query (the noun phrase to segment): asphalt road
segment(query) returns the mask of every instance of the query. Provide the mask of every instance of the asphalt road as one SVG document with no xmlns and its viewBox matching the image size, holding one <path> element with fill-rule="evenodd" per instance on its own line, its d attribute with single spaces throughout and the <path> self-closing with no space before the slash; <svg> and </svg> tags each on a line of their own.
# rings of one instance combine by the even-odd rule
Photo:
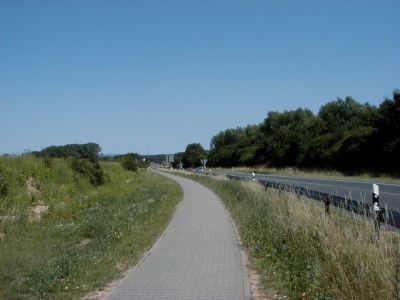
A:
<svg viewBox="0 0 400 300">
<path fill-rule="evenodd" d="M 379 206 L 383 208 L 387 207 L 388 209 L 400 212 L 400 182 L 385 182 L 381 181 L 377 182 L 362 180 L 332 179 L 283 175 L 274 175 L 256 174 L 256 179 L 269 181 L 287 185 L 305 188 L 343 197 L 350 198 L 357 201 L 372 204 L 372 185 L 376 183 L 379 187 Z M 222 174 L 245 177 L 251 179 L 251 173 L 231 172 L 211 172 L 215 174 Z"/>
</svg>

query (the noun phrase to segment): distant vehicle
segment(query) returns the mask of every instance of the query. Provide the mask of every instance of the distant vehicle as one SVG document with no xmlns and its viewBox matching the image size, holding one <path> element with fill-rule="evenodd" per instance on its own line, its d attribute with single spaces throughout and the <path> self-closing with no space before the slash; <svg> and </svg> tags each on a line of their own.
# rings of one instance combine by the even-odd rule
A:
<svg viewBox="0 0 400 300">
<path fill-rule="evenodd" d="M 187 169 L 188 172 L 193 172 L 195 170 L 191 167 L 190 167 L 188 168 Z"/>
</svg>

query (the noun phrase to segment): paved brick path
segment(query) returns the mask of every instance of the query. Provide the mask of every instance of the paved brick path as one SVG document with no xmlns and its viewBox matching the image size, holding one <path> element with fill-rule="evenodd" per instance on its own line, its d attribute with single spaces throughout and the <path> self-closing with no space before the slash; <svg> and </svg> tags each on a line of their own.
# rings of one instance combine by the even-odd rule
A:
<svg viewBox="0 0 400 300">
<path fill-rule="evenodd" d="M 196 182 L 168 174 L 162 173 L 178 182 L 184 188 L 184 200 L 177 214 L 164 233 L 145 258 L 141 261 L 107 297 L 108 300 L 133 299 L 216 299 L 221 300 L 250 299 L 247 272 L 242 251 L 240 249 L 240 241 L 233 224 L 223 205 L 213 192 Z"/>
</svg>

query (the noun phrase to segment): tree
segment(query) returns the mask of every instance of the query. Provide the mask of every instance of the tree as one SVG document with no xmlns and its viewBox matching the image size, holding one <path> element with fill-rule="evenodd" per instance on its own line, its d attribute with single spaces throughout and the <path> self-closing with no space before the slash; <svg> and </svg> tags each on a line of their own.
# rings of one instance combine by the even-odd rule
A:
<svg viewBox="0 0 400 300">
<path fill-rule="evenodd" d="M 264 135 L 263 146 L 266 157 L 272 165 L 279 166 L 283 166 L 296 165 L 301 161 L 304 151 L 306 143 L 309 138 L 309 133 L 308 128 L 314 124 L 316 120 L 316 116 L 308 109 L 297 108 L 297 110 L 285 111 L 283 113 L 275 112 L 269 112 L 260 129 Z"/>
<path fill-rule="evenodd" d="M 181 152 L 179 152 L 174 154 L 174 160 L 173 164 L 172 164 L 174 168 L 178 168 L 180 163 L 184 164 L 183 163 L 182 161 L 183 157 L 183 154 L 185 153 Z"/>
<path fill-rule="evenodd" d="M 47 147 L 40 151 L 35 153 L 37 156 L 41 156 L 55 158 L 63 158 L 72 157 L 79 158 L 88 159 L 92 162 L 98 161 L 100 157 L 101 148 L 98 144 L 94 143 L 89 143 L 85 144 L 69 144 L 62 146 L 53 146 Z"/>
<path fill-rule="evenodd" d="M 376 132 L 372 138 L 374 147 L 376 148 L 372 149 L 376 160 L 375 164 L 380 166 L 383 170 L 391 172 L 398 175 L 400 172 L 400 159 L 399 161 L 400 153 L 400 90 L 396 88 L 393 92 L 393 99 L 386 98 L 380 105 L 378 109 L 378 116 L 375 123 Z"/>
<path fill-rule="evenodd" d="M 118 155 L 114 157 L 117 161 L 121 163 L 121 165 L 125 170 L 130 171 L 137 172 L 138 168 L 147 168 L 148 166 L 148 162 L 144 161 L 140 155 L 136 153 L 127 153 L 122 155 Z"/>
<path fill-rule="evenodd" d="M 367 103 L 363 105 L 355 101 L 352 97 L 348 96 L 344 101 L 338 97 L 336 101 L 332 101 L 321 107 L 318 113 L 318 117 L 322 119 L 325 125 L 325 133 L 331 133 L 335 132 L 355 129 L 361 126 L 372 126 L 377 114 L 377 108 Z"/>
<path fill-rule="evenodd" d="M 191 167 L 196 167 L 201 165 L 201 163 L 200 159 L 203 157 L 207 157 L 207 153 L 205 149 L 198 143 L 192 143 L 187 146 L 185 152 L 183 153 L 182 160 L 183 163 L 186 168 Z"/>
</svg>

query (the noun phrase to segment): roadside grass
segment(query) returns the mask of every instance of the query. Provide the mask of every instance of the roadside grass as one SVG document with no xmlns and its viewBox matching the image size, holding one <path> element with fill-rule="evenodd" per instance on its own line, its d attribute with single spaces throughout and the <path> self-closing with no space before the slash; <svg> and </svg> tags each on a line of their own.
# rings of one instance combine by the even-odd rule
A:
<svg viewBox="0 0 400 300">
<path fill-rule="evenodd" d="M 167 178 L 148 170 L 140 170 L 136 173 L 126 171 L 117 163 L 101 163 L 102 169 L 108 174 L 109 182 L 103 186 L 93 187 L 87 178 L 72 171 L 69 160 L 57 159 L 51 160 L 51 164 L 35 157 L 26 156 L 21 158 L 0 157 L 0 185 L 3 189 L 0 200 L 0 299 L 79 299 L 94 291 L 103 289 L 109 283 L 120 278 L 141 259 L 144 254 L 153 244 L 166 227 L 182 197 L 182 191 L 178 184 Z M 39 218 L 34 216 L 33 208 L 39 204 L 47 208 Z M 34 187 L 28 188 L 33 181 Z"/>
<path fill-rule="evenodd" d="M 335 178 L 340 178 L 357 179 L 370 180 L 381 181 L 398 182 L 400 178 L 397 178 L 386 174 L 366 172 L 363 171 L 350 173 L 345 173 L 334 170 L 310 170 L 295 168 L 290 169 L 290 167 L 282 168 L 275 168 L 263 166 L 256 166 L 252 167 L 244 166 L 233 167 L 234 172 L 238 172 L 251 173 L 254 171 L 259 174 L 271 174 L 282 175 L 303 176 L 312 177 Z M 213 170 L 218 171 L 227 171 L 231 172 L 233 168 L 213 168 Z"/>
<path fill-rule="evenodd" d="M 249 254 L 250 268 L 257 271 L 261 277 L 263 290 L 275 290 L 279 296 L 294 299 L 398 299 L 400 278 L 399 273 L 399 235 L 382 228 L 378 239 L 372 222 L 349 216 L 339 211 L 333 211 L 326 217 L 323 206 L 304 199 L 300 199 L 288 193 L 280 194 L 273 190 L 265 191 L 264 187 L 252 182 L 230 181 L 223 177 L 215 177 L 179 172 L 175 173 L 187 177 L 210 188 L 221 198 L 235 222 L 246 250 Z"/>
</svg>

